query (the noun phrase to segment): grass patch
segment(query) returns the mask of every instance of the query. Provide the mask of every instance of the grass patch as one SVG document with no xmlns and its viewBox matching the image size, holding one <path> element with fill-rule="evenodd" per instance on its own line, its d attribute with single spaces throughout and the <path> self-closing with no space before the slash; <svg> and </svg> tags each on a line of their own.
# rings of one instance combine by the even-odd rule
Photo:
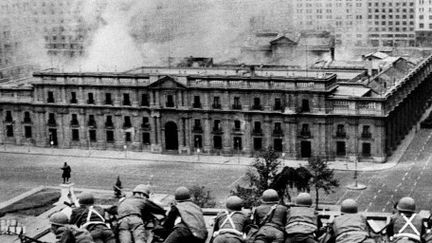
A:
<svg viewBox="0 0 432 243">
<path fill-rule="evenodd" d="M 29 196 L 0 210 L 0 214 L 13 213 L 17 213 L 25 215 L 33 216 L 37 216 L 41 214 L 54 207 L 53 203 L 57 202 L 61 195 L 59 191 L 54 189 L 44 189 Z"/>
</svg>

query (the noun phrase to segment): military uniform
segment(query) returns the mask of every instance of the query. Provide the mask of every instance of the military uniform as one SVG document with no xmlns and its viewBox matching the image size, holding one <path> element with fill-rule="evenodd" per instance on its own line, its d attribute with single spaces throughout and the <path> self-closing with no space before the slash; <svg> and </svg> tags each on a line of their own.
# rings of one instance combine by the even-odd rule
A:
<svg viewBox="0 0 432 243">
<path fill-rule="evenodd" d="M 214 236 L 213 243 L 239 243 L 244 242 L 245 238 L 245 234 L 250 223 L 250 218 L 241 211 L 236 211 L 230 212 L 226 211 L 218 214 L 215 220 L 214 231 L 218 233 Z"/>
<path fill-rule="evenodd" d="M 286 222 L 287 216 L 287 207 L 282 205 L 277 204 L 277 202 L 273 201 L 268 202 L 264 201 L 262 205 L 258 206 L 255 210 L 253 218 L 256 225 L 262 225 L 259 229 L 255 237 L 255 242 L 262 243 L 279 243 L 284 242 L 285 237 L 284 228 Z M 267 216 L 270 212 L 270 214 L 267 218 Z M 273 210 L 273 213 L 270 211 Z"/>
<path fill-rule="evenodd" d="M 418 215 L 414 213 L 412 215 L 401 213 L 392 216 L 389 224 L 387 228 L 387 233 L 393 240 L 393 242 L 421 242 L 421 235 L 423 235 L 423 218 Z"/>
<path fill-rule="evenodd" d="M 91 235 L 88 231 L 84 229 L 80 229 L 75 226 L 71 225 L 67 225 L 56 228 L 53 232 L 56 236 L 56 243 L 72 243 L 70 242 L 79 243 L 95 243 Z"/>
<path fill-rule="evenodd" d="M 298 242 L 316 243 L 315 237 L 315 234 L 317 230 L 317 215 L 316 211 L 312 208 L 308 207 L 291 207 L 288 211 L 288 217 L 286 227 L 285 225 L 285 230 L 287 234 L 287 238 L 285 243 Z"/>
<path fill-rule="evenodd" d="M 375 242 L 369 238 L 369 234 L 366 222 L 366 218 L 361 214 L 346 214 L 336 217 L 333 222 L 332 228 L 334 235 L 336 243 L 350 243 L 371 242 Z"/>
</svg>

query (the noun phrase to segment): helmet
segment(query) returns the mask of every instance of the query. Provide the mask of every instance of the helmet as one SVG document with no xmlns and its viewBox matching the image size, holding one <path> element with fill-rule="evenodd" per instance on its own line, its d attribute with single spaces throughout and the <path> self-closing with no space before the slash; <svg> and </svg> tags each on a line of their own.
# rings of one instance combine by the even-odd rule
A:
<svg viewBox="0 0 432 243">
<path fill-rule="evenodd" d="M 50 223 L 54 225 L 62 226 L 68 224 L 69 220 L 66 214 L 62 212 L 57 212 L 53 214 L 52 214 L 49 219 Z"/>
<path fill-rule="evenodd" d="M 146 195 L 148 198 L 150 194 L 150 186 L 148 185 L 140 184 L 138 185 L 134 188 L 132 192 L 135 193 L 142 193 Z"/>
<path fill-rule="evenodd" d="M 94 198 L 93 194 L 89 193 L 82 193 L 78 196 L 78 200 L 79 204 L 84 205 L 90 205 L 94 204 Z"/>
<path fill-rule="evenodd" d="M 227 198 L 226 203 L 226 208 L 230 210 L 236 211 L 240 211 L 242 207 L 243 203 L 243 200 L 237 196 L 231 196 Z"/>
<path fill-rule="evenodd" d="M 296 201 L 296 205 L 299 206 L 310 207 L 312 204 L 312 199 L 309 193 L 301 193 L 297 196 Z"/>
<path fill-rule="evenodd" d="M 262 195 L 262 201 L 268 203 L 277 203 L 279 201 L 279 197 L 277 192 L 273 189 L 268 189 L 264 191 Z"/>
<path fill-rule="evenodd" d="M 175 192 L 175 200 L 180 201 L 187 200 L 191 198 L 191 197 L 189 189 L 183 186 L 182 187 L 178 187 Z"/>
<path fill-rule="evenodd" d="M 410 197 L 402 197 L 397 204 L 397 210 L 401 211 L 410 212 L 415 212 L 415 210 L 416 208 L 414 199 Z"/>
<path fill-rule="evenodd" d="M 354 214 L 358 212 L 358 206 L 355 200 L 351 199 L 345 199 L 341 204 L 341 212 L 344 213 L 350 214 Z"/>
</svg>

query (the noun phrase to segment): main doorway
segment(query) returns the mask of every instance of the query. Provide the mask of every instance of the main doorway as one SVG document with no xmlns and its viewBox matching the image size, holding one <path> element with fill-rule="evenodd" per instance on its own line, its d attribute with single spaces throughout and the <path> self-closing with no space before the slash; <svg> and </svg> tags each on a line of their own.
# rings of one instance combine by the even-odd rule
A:
<svg viewBox="0 0 432 243">
<path fill-rule="evenodd" d="M 165 124 L 165 146 L 166 150 L 178 150 L 178 132 L 176 123 L 175 123 L 171 121 Z"/>
</svg>

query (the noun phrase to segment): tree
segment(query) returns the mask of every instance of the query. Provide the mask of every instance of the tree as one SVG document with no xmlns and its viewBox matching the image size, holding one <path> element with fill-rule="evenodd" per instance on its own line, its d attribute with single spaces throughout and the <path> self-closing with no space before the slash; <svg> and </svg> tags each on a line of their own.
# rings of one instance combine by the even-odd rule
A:
<svg viewBox="0 0 432 243">
<path fill-rule="evenodd" d="M 261 195 L 265 190 L 269 189 L 273 181 L 279 170 L 281 163 L 278 159 L 280 155 L 270 147 L 265 150 L 259 153 L 255 160 L 250 164 L 245 176 L 250 185 L 246 185 L 248 186 L 237 185 L 235 189 L 231 193 L 238 196 L 244 200 L 245 207 L 251 207 L 256 205 L 259 203 L 259 199 Z"/>
<path fill-rule="evenodd" d="M 318 209 L 319 197 L 319 190 L 322 189 L 327 194 L 335 191 L 333 190 L 339 186 L 339 181 L 334 178 L 334 170 L 328 167 L 328 162 L 319 157 L 311 157 L 308 162 L 307 168 L 311 172 L 312 176 L 310 184 L 315 187 L 316 198 L 315 199 L 316 209 Z"/>
<path fill-rule="evenodd" d="M 210 190 L 206 190 L 204 186 L 194 185 L 190 188 L 190 189 L 192 197 L 192 201 L 199 206 L 203 208 L 211 208 L 215 207 L 216 203 L 210 193 Z"/>
</svg>

